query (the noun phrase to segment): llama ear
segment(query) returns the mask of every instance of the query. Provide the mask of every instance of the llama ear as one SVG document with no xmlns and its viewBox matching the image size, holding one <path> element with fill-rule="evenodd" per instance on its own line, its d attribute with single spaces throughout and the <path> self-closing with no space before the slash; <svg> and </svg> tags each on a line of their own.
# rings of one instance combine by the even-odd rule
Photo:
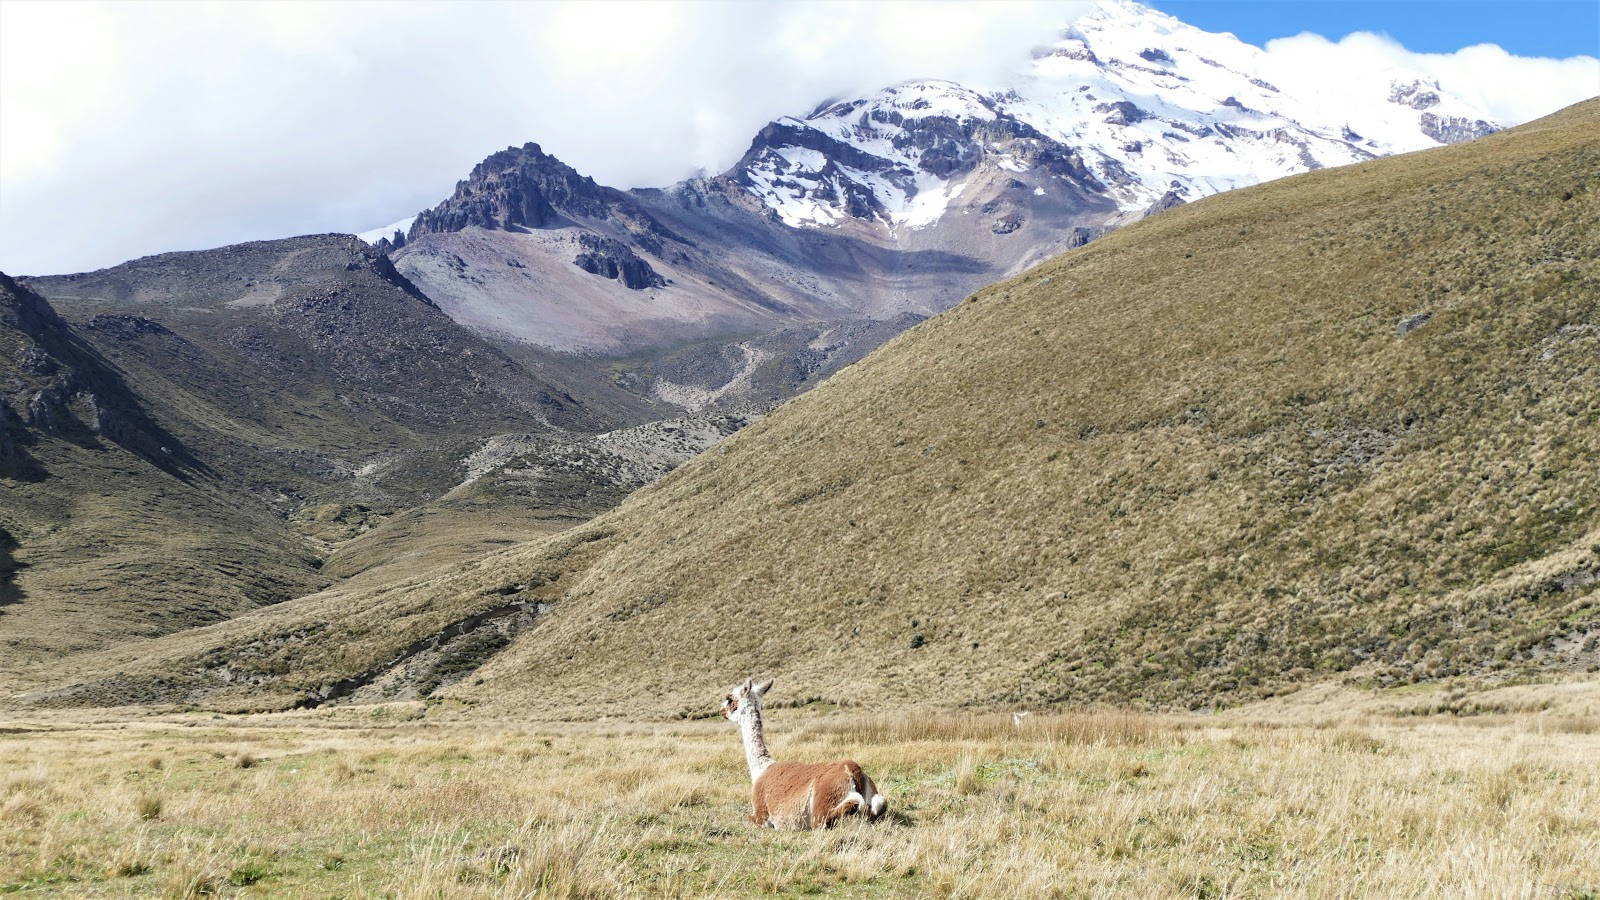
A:
<svg viewBox="0 0 1600 900">
<path fill-rule="evenodd" d="M 773 685 L 775 679 L 768 679 L 767 681 L 755 688 L 755 694 L 758 696 L 764 695 Z"/>
<path fill-rule="evenodd" d="M 753 679 L 747 678 L 742 687 L 740 693 L 747 695 L 751 693 L 753 689 Z"/>
</svg>

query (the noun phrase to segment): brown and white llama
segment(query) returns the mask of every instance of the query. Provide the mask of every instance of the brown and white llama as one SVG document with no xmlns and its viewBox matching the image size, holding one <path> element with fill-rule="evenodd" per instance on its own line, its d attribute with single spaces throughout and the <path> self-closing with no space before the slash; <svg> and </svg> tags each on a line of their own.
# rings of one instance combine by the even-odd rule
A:
<svg viewBox="0 0 1600 900">
<path fill-rule="evenodd" d="M 846 816 L 858 815 L 875 821 L 887 811 L 887 802 L 858 764 L 851 760 L 817 763 L 775 762 L 764 741 L 760 703 L 774 681 L 770 680 L 755 686 L 750 679 L 726 695 L 721 714 L 739 727 L 753 784 L 753 823 L 782 829 L 799 830 L 830 827 Z"/>
</svg>

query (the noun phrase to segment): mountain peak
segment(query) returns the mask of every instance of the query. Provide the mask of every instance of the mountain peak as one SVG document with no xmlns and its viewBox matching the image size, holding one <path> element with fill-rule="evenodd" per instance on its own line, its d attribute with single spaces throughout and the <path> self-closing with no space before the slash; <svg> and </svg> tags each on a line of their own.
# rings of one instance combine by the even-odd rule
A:
<svg viewBox="0 0 1600 900">
<path fill-rule="evenodd" d="M 603 218 L 608 214 L 616 192 L 603 187 L 548 153 L 531 141 L 520 147 L 510 147 L 492 154 L 476 165 L 467 179 L 458 182 L 453 196 L 434 208 L 417 214 L 405 236 L 410 241 L 425 234 L 458 231 L 470 226 L 506 230 L 550 227 L 564 216 Z"/>
<path fill-rule="evenodd" d="M 1058 156 L 1078 158 L 1083 171 L 1064 172 L 1077 186 L 1100 191 L 1124 211 L 1140 211 L 1172 191 L 1186 200 L 1296 173 L 1479 137 L 1497 128 L 1481 111 L 1416 72 L 1394 69 L 1292 95 L 1263 77 L 1271 71 L 1267 53 L 1228 34 L 1209 33 L 1132 0 L 1109 0 L 1062 31 L 1058 40 L 1035 51 L 1028 68 L 1003 84 L 984 87 L 921 79 L 823 105 L 803 119 L 780 119 L 759 138 L 734 175 L 784 222 L 795 227 L 835 227 L 852 220 L 876 221 L 889 230 L 935 226 L 975 176 L 1030 168 L 997 133 L 1032 141 Z M 1048 180 L 1027 186 L 1050 192 Z"/>
</svg>

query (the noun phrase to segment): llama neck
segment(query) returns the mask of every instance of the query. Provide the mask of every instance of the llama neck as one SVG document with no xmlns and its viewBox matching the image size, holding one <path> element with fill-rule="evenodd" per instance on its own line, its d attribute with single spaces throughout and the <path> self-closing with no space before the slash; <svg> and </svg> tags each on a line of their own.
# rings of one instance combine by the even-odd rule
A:
<svg viewBox="0 0 1600 900">
<path fill-rule="evenodd" d="M 748 714 L 740 719 L 739 726 L 753 784 L 766 769 L 774 763 L 764 740 L 762 722 L 759 707 L 752 706 Z"/>
</svg>

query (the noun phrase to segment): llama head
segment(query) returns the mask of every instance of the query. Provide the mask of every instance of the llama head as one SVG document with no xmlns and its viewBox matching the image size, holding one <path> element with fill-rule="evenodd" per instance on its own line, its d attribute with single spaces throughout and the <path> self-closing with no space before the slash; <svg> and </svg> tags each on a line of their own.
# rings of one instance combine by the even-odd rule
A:
<svg viewBox="0 0 1600 900">
<path fill-rule="evenodd" d="M 773 684 L 773 678 L 758 685 L 754 684 L 752 679 L 747 679 L 743 684 L 730 691 L 722 704 L 721 713 L 724 717 L 737 724 L 752 713 L 759 710 L 760 700 Z"/>
</svg>

